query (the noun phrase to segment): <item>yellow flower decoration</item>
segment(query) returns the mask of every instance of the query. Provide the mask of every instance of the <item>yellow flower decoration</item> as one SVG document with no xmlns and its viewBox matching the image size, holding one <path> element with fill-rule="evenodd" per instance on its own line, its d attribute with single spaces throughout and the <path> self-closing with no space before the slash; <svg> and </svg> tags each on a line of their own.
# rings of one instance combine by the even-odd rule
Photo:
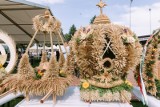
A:
<svg viewBox="0 0 160 107">
<path fill-rule="evenodd" d="M 65 72 L 62 70 L 61 69 L 60 74 L 63 74 Z"/>
<path fill-rule="evenodd" d="M 158 50 L 156 49 L 155 47 L 153 50 L 154 52 Z"/>
<path fill-rule="evenodd" d="M 40 76 L 43 76 L 44 74 L 45 73 L 40 73 Z"/>
<path fill-rule="evenodd" d="M 67 75 L 62 69 L 59 73 L 60 76 L 62 77 L 66 77 Z"/>
<path fill-rule="evenodd" d="M 43 76 L 45 74 L 40 71 L 38 71 L 38 75 Z"/>
<path fill-rule="evenodd" d="M 84 82 L 82 85 L 83 88 L 87 89 L 89 87 L 89 83 L 88 82 Z"/>
<path fill-rule="evenodd" d="M 131 82 L 127 80 L 124 82 L 130 86 L 133 86 Z"/>
<path fill-rule="evenodd" d="M 0 62 L 0 68 L 4 67 L 3 66 Z"/>
</svg>

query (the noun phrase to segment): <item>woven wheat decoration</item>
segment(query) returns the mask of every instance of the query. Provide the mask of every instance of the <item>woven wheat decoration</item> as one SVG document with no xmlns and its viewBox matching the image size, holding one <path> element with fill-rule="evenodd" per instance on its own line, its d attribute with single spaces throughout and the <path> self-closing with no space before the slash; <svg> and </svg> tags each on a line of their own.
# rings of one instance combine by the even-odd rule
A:
<svg viewBox="0 0 160 107">
<path fill-rule="evenodd" d="M 81 99 L 87 102 L 97 101 L 106 101 L 110 102 L 114 101 L 123 102 L 127 102 L 129 103 L 131 99 L 131 91 L 132 87 L 131 83 L 126 80 L 127 73 L 130 71 L 134 71 L 136 67 L 139 63 L 139 61 L 141 53 L 141 46 L 135 34 L 128 28 L 124 26 L 112 24 L 108 17 L 107 16 L 103 14 L 102 9 L 106 4 L 101 1 L 100 2 L 100 3 L 96 5 L 101 8 L 101 12 L 99 16 L 96 17 L 93 24 L 86 27 L 83 27 L 78 30 L 73 37 L 70 43 L 71 45 L 73 55 L 78 68 L 79 68 L 81 81 L 80 89 L 80 93 Z"/>
<path fill-rule="evenodd" d="M 26 100 L 29 100 L 29 96 L 32 95 L 44 95 L 44 97 L 39 101 L 42 103 L 51 95 L 53 95 L 53 100 L 55 104 L 56 102 L 56 96 L 63 96 L 64 93 L 66 89 L 70 84 L 72 80 L 72 76 L 71 76 L 73 69 L 69 68 L 72 66 L 71 60 L 70 62 L 71 57 L 70 53 L 67 52 L 66 47 L 65 49 L 67 53 L 67 57 L 66 61 L 60 48 L 60 57 L 59 62 L 57 61 L 53 52 L 53 34 L 56 34 L 58 39 L 59 37 L 64 45 L 64 42 L 60 32 L 61 32 L 61 24 L 55 17 L 51 15 L 49 11 L 47 10 L 44 14 L 35 16 L 33 19 L 33 27 L 35 31 L 35 33 L 32 38 L 27 48 L 25 53 L 22 57 L 18 66 L 18 73 L 11 76 L 10 76 L 4 80 L 0 86 L 0 90 L 8 88 L 11 89 L 5 93 L 1 94 L 0 97 L 2 97 L 10 93 L 15 92 L 21 92 L 25 94 L 26 98 Z M 50 60 L 48 62 L 45 47 L 45 38 L 44 41 L 44 47 L 41 59 L 40 65 L 35 68 L 33 68 L 29 62 L 29 60 L 28 51 L 36 36 L 38 32 L 40 32 L 44 33 L 44 38 L 49 35 L 50 37 L 50 41 L 52 53 Z"/>
</svg>

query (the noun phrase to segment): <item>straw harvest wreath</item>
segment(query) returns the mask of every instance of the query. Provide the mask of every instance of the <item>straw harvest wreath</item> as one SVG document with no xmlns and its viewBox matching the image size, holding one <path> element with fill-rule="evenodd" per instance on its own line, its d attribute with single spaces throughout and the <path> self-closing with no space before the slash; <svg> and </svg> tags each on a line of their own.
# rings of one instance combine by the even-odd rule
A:
<svg viewBox="0 0 160 107">
<path fill-rule="evenodd" d="M 10 55 L 10 57 L 8 65 L 4 67 L 5 62 L 6 64 L 7 58 L 7 54 L 5 49 L 3 45 L 1 43 L 0 46 L 0 53 L 1 51 L 0 58 L 0 84 L 7 76 L 11 75 L 9 74 L 12 70 L 13 72 L 13 69 L 15 66 L 17 59 L 16 51 L 16 47 L 15 43 L 11 37 L 9 36 L 8 35 L 8 34 L 2 31 L 0 31 L 0 40 L 5 43 L 8 48 Z M 0 92 L 1 94 L 3 91 Z"/>
<path fill-rule="evenodd" d="M 152 95 L 158 98 L 159 100 L 160 98 L 160 29 L 156 30 L 155 30 L 153 35 L 152 36 L 151 40 L 148 42 L 146 54 L 144 62 L 142 75 L 143 77 L 144 82 L 146 89 L 147 92 Z M 138 74 L 139 70 L 139 68 L 138 66 L 135 75 L 136 80 L 138 80 L 139 72 Z"/>
<path fill-rule="evenodd" d="M 5 88 L 11 89 L 7 92 L 0 95 L 0 97 L 2 97 L 11 92 L 16 92 L 20 91 L 26 95 L 26 99 L 29 100 L 29 95 L 46 95 L 41 99 L 41 103 L 43 103 L 52 93 L 54 102 L 56 101 L 56 96 L 61 96 L 64 94 L 65 90 L 70 84 L 72 80 L 71 74 L 72 68 L 70 63 L 71 59 L 71 55 L 67 52 L 67 58 L 65 61 L 62 51 L 60 53 L 60 58 L 58 63 L 53 52 L 53 42 L 52 33 L 59 36 L 59 39 L 60 37 L 63 43 L 64 43 L 62 38 L 60 34 L 61 29 L 61 25 L 60 23 L 55 17 L 51 16 L 50 12 L 46 11 L 44 15 L 38 15 L 33 18 L 33 22 L 35 33 L 28 46 L 25 53 L 22 57 L 18 66 L 18 73 L 9 77 L 5 79 L 1 85 L 1 90 Z M 50 61 L 48 63 L 46 56 L 45 49 L 44 49 L 39 67 L 36 68 L 36 70 L 30 65 L 29 61 L 28 50 L 32 43 L 38 32 L 44 32 L 45 36 L 48 32 L 50 34 L 50 38 L 51 46 L 52 53 Z M 41 77 L 42 78 L 37 78 L 37 72 Z M 45 46 L 45 41 L 44 44 Z"/>
<path fill-rule="evenodd" d="M 10 55 L 9 63 L 8 64 L 5 68 L 5 71 L 8 73 L 10 73 L 13 69 L 15 66 L 17 59 L 16 50 L 16 46 L 14 40 L 9 36 L 8 35 L 8 34 L 0 30 L 0 40 L 5 43 L 8 48 Z M 7 55 L 6 51 L 2 45 L 1 43 L 0 45 L 0 53 L 1 51 L 0 58 L 0 62 L 3 66 L 6 62 L 7 60 Z"/>
<path fill-rule="evenodd" d="M 129 71 L 133 71 L 139 62 L 139 60 L 141 52 L 141 45 L 140 45 L 138 40 L 134 33 L 128 28 L 123 26 L 112 24 L 111 25 L 110 21 L 107 16 L 102 13 L 102 9 L 105 5 L 101 0 L 100 2 L 97 6 L 101 7 L 101 14 L 95 19 L 93 24 L 87 27 L 82 28 L 77 31 L 73 37 L 70 43 L 71 47 L 71 51 L 73 51 L 75 60 L 76 63 L 81 75 L 80 95 L 82 100 L 89 102 L 94 101 L 109 101 L 130 102 L 131 98 L 131 94 L 130 92 L 132 88 L 132 86 L 130 82 L 126 81 L 126 77 Z"/>
</svg>

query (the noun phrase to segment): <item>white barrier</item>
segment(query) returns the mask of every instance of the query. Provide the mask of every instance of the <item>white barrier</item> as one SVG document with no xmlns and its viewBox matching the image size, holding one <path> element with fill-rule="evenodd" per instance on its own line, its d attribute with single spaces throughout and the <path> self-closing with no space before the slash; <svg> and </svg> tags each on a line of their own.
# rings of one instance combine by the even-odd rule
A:
<svg viewBox="0 0 160 107">
<path fill-rule="evenodd" d="M 0 98 L 0 105 L 2 105 L 20 96 L 23 96 L 23 94 L 19 93 L 15 94 L 11 93 L 13 94 L 10 94 L 2 98 Z"/>
<path fill-rule="evenodd" d="M 28 103 L 26 100 L 21 101 L 16 107 L 131 107 L 133 106 L 127 103 L 111 102 L 110 103 L 104 102 L 99 102 L 91 103 L 91 104 L 80 100 L 80 92 L 78 87 L 71 87 L 69 88 L 68 88 L 64 96 L 63 97 L 59 97 L 58 96 L 56 105 L 53 104 L 53 101 L 51 97 L 42 104 L 40 103 L 40 99 L 43 97 L 32 97 Z"/>
<path fill-rule="evenodd" d="M 160 107 L 160 100 L 159 100 L 152 96 L 148 95 L 147 94 L 148 103 L 148 107 Z M 142 95 L 141 95 L 139 87 L 134 87 L 133 92 L 134 94 L 137 98 L 138 99 L 141 101 L 142 101 Z"/>
</svg>

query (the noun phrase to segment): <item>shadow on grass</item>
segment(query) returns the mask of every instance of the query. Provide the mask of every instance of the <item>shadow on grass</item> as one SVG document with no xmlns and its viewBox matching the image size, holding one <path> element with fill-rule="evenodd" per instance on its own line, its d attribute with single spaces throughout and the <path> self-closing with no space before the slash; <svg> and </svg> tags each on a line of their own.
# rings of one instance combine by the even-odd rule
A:
<svg viewBox="0 0 160 107">
<path fill-rule="evenodd" d="M 149 106 L 144 106 L 142 102 L 138 101 L 131 101 L 131 105 L 134 107 L 147 107 Z"/>
<path fill-rule="evenodd" d="M 24 99 L 24 97 L 19 97 L 15 99 L 14 99 L 9 102 L 2 105 L 0 107 L 15 107 L 18 103 Z"/>
</svg>

